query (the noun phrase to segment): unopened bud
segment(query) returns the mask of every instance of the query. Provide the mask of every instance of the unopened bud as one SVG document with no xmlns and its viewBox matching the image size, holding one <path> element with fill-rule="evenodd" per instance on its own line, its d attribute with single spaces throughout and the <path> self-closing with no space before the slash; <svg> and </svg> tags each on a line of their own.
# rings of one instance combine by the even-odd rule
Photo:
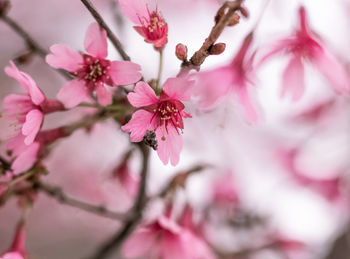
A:
<svg viewBox="0 0 350 259">
<path fill-rule="evenodd" d="M 176 45 L 176 53 L 175 51 L 176 56 L 179 60 L 183 61 L 187 60 L 187 54 L 188 50 L 186 45 L 180 43 Z"/>
<path fill-rule="evenodd" d="M 230 18 L 228 23 L 227 26 L 233 26 L 239 23 L 240 19 L 240 16 L 236 13 L 234 13 Z"/>
<path fill-rule="evenodd" d="M 247 9 L 243 7 L 241 7 L 240 10 L 241 14 L 246 18 L 250 17 L 249 16 L 249 13 Z"/>
<path fill-rule="evenodd" d="M 218 43 L 214 45 L 209 49 L 209 54 L 212 55 L 218 55 L 224 52 L 225 48 L 226 48 L 226 44 L 224 43 Z"/>
<path fill-rule="evenodd" d="M 154 149 L 155 150 L 157 150 L 158 146 L 158 143 L 156 137 L 156 133 L 153 131 L 151 131 L 147 130 L 146 134 L 143 139 L 143 142 L 147 145 Z"/>
</svg>

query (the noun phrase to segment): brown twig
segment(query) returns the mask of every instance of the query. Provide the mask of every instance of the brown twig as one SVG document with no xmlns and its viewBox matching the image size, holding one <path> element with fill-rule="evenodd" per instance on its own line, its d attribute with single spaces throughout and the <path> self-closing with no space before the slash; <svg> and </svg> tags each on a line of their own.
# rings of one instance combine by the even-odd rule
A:
<svg viewBox="0 0 350 259">
<path fill-rule="evenodd" d="M 51 197 L 56 199 L 60 202 L 67 205 L 98 215 L 104 217 L 116 220 L 124 220 L 126 217 L 127 213 L 121 213 L 108 210 L 106 207 L 102 206 L 95 205 L 74 199 L 65 194 L 60 187 L 52 186 L 48 184 L 39 181 L 34 184 L 34 188 L 41 191 Z"/>
<path fill-rule="evenodd" d="M 89 258 L 94 259 L 103 259 L 107 257 L 113 250 L 119 249 L 125 240 L 131 233 L 134 229 L 142 217 L 142 213 L 147 201 L 146 200 L 146 186 L 148 174 L 149 152 L 149 148 L 145 145 L 143 143 L 139 143 L 138 146 L 142 154 L 143 159 L 142 164 L 141 179 L 137 196 L 132 210 L 129 218 L 125 222 L 125 223 L 121 228 L 115 235 L 99 248 L 95 255 L 94 255 Z"/>
<path fill-rule="evenodd" d="M 93 5 L 89 0 L 81 0 L 81 1 L 85 6 L 94 18 L 101 28 L 105 29 L 106 32 L 108 37 L 116 49 L 124 60 L 130 61 L 130 58 L 124 50 L 121 43 L 106 23 L 102 17 Z"/>
<path fill-rule="evenodd" d="M 3 21 L 14 31 L 25 41 L 29 49 L 44 59 L 48 53 L 45 49 L 41 47 L 39 43 L 35 41 L 33 37 L 11 18 L 5 14 L 1 14 L 3 15 L 0 15 L 0 19 Z M 73 78 L 70 74 L 63 70 L 58 69 L 57 71 L 64 77 L 69 80 Z"/>
<path fill-rule="evenodd" d="M 189 61 L 184 61 L 181 69 L 178 75 L 179 76 L 185 75 L 189 73 L 193 69 L 199 70 L 200 66 L 211 53 L 209 52 L 225 28 L 230 25 L 234 25 L 233 20 L 235 19 L 236 11 L 241 11 L 245 16 L 246 14 L 245 10 L 241 7 L 243 0 L 237 0 L 235 1 L 228 1 L 223 4 L 217 13 L 216 19 L 216 23 L 212 29 L 209 35 L 204 42 L 200 49 L 193 54 Z"/>
</svg>

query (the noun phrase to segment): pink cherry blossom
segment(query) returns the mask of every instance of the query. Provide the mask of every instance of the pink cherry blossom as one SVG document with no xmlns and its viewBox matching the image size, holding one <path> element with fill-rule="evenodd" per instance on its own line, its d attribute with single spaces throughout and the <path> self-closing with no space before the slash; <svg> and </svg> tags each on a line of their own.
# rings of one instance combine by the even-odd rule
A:
<svg viewBox="0 0 350 259">
<path fill-rule="evenodd" d="M 135 231 L 125 243 L 123 247 L 123 253 L 126 258 L 136 258 L 147 255 L 157 258 L 168 259 L 176 259 L 180 258 L 189 259 L 210 259 L 215 258 L 211 253 L 204 242 L 189 231 L 184 229 L 175 222 L 169 218 L 164 216 L 159 216 L 156 221 L 143 227 L 141 227 Z"/>
<path fill-rule="evenodd" d="M 122 11 L 127 18 L 138 26 L 134 26 L 135 30 L 144 38 L 146 42 L 153 44 L 156 49 L 159 50 L 163 49 L 167 42 L 168 25 L 162 16 L 158 11 L 157 8 L 152 11 L 149 10 L 149 6 L 147 0 L 119 0 L 119 4 Z"/>
<path fill-rule="evenodd" d="M 210 71 L 202 72 L 198 73 L 195 77 L 197 79 L 196 86 L 194 89 L 194 95 L 198 97 L 198 108 L 203 111 L 207 111 L 216 107 L 219 102 L 226 96 L 233 92 L 237 95 L 239 101 L 243 108 L 244 108 L 247 120 L 252 123 L 256 123 L 259 117 L 258 112 L 251 99 L 249 91 L 250 91 L 249 86 L 253 85 L 254 72 L 253 65 L 254 54 L 247 56 L 247 53 L 251 45 L 253 38 L 253 33 L 249 33 L 245 39 L 240 49 L 230 64 L 225 66 L 220 67 Z"/>
<path fill-rule="evenodd" d="M 64 103 L 67 108 L 71 108 L 82 102 L 90 100 L 89 96 L 96 92 L 98 103 L 102 105 L 108 105 L 112 103 L 112 96 L 111 89 L 105 86 L 130 85 L 141 79 L 140 66 L 129 61 L 111 61 L 106 59 L 107 55 L 107 34 L 105 30 L 101 29 L 97 23 L 92 23 L 87 29 L 84 45 L 88 54 L 82 54 L 69 48 L 66 45 L 56 44 L 50 47 L 51 53 L 45 58 L 48 64 L 55 68 L 64 69 L 73 74 L 76 78 L 66 83 L 58 93 L 57 98 Z"/>
<path fill-rule="evenodd" d="M 291 175 L 296 182 L 301 185 L 308 187 L 317 192 L 330 201 L 333 201 L 341 197 L 341 178 L 337 177 L 329 179 L 320 179 L 308 177 L 306 173 L 296 167 L 295 161 L 300 151 L 297 147 L 292 149 L 282 149 L 278 150 L 278 154 L 277 155 L 281 164 Z"/>
<path fill-rule="evenodd" d="M 25 245 L 26 233 L 25 226 L 23 222 L 20 222 L 17 227 L 15 236 L 10 248 L 9 251 L 1 256 L 0 259 L 27 259 Z"/>
<path fill-rule="evenodd" d="M 153 89 L 146 82 L 140 82 L 136 84 L 134 91 L 128 94 L 128 100 L 134 107 L 141 108 L 134 113 L 131 119 L 126 125 L 122 126 L 122 130 L 126 132 L 130 132 L 130 140 L 133 142 L 141 142 L 148 129 L 149 130 L 155 131 L 158 144 L 158 155 L 163 163 L 167 164 L 170 158 L 171 165 L 176 165 L 179 161 L 179 157 L 182 146 L 182 141 L 181 134 L 184 127 L 183 119 L 192 116 L 184 111 L 185 106 L 181 101 L 189 101 L 190 97 L 191 87 L 193 82 L 183 78 L 169 78 L 165 83 L 159 97 L 157 97 Z"/>
<path fill-rule="evenodd" d="M 115 168 L 113 172 L 113 176 L 117 179 L 124 188 L 129 195 L 132 196 L 136 195 L 138 188 L 139 182 L 139 178 L 134 176 L 130 171 L 130 168 L 129 168 L 127 159 L 125 159 L 120 165 Z"/>
<path fill-rule="evenodd" d="M 215 180 L 213 184 L 213 201 L 218 204 L 221 205 L 227 206 L 228 205 L 232 205 L 237 206 L 237 205 L 239 201 L 238 192 L 235 185 L 235 180 L 233 174 L 229 171 L 224 174 Z"/>
<path fill-rule="evenodd" d="M 280 40 L 272 50 L 263 58 L 261 62 L 264 62 L 271 57 L 279 53 L 284 53 L 290 56 L 289 62 L 283 73 L 283 78 L 281 96 L 288 94 L 291 96 L 292 100 L 297 101 L 302 97 L 305 89 L 304 74 L 304 64 L 309 63 L 316 67 L 329 83 L 336 92 L 342 94 L 349 93 L 350 88 L 348 75 L 344 66 L 329 49 L 327 49 L 317 35 L 310 29 L 306 15 L 306 11 L 304 7 L 299 7 L 299 29 L 295 31 L 294 36 Z"/>
<path fill-rule="evenodd" d="M 10 61 L 11 67 L 6 67 L 5 72 L 11 77 L 17 80 L 20 85 L 26 92 L 26 94 L 11 94 L 5 97 L 4 102 L 4 114 L 7 118 L 16 120 L 21 132 L 25 136 L 24 143 L 29 146 L 34 140 L 42 125 L 45 114 L 61 110 L 63 110 L 62 104 L 54 100 L 48 100 L 32 78 L 27 74 L 19 70 L 12 61 Z"/>
</svg>

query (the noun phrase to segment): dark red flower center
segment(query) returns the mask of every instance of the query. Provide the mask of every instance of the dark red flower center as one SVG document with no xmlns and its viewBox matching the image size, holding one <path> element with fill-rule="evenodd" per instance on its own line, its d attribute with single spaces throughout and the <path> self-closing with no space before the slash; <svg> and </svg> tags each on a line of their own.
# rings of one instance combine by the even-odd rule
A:
<svg viewBox="0 0 350 259">
<path fill-rule="evenodd" d="M 149 19 L 146 19 L 144 16 L 142 20 L 140 17 L 141 24 L 142 22 L 144 32 L 147 37 L 148 40 L 155 40 L 159 39 L 163 37 L 167 34 L 167 24 L 163 18 L 157 11 L 153 11 L 153 12 L 149 14 Z"/>
<path fill-rule="evenodd" d="M 105 59 L 101 59 L 85 54 L 84 53 L 83 58 L 84 62 L 79 70 L 74 73 L 74 75 L 78 77 L 80 80 L 84 80 L 87 87 L 90 91 L 93 91 L 96 86 L 101 83 L 111 85 L 112 87 L 113 83 L 113 82 L 109 75 L 108 70 L 109 72 L 111 62 L 110 61 Z"/>
</svg>

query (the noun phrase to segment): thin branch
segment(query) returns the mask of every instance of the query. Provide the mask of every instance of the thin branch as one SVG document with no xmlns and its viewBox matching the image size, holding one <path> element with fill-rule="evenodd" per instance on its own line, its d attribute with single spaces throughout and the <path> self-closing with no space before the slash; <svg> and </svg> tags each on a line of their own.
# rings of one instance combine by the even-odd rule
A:
<svg viewBox="0 0 350 259">
<path fill-rule="evenodd" d="M 243 0 L 238 0 L 234 1 L 228 1 L 224 3 L 217 13 L 216 19 L 216 23 L 212 29 L 209 35 L 204 42 L 200 49 L 196 51 L 189 61 L 184 61 L 181 69 L 178 75 L 179 76 L 188 74 L 190 70 L 194 69 L 198 70 L 200 66 L 210 54 L 210 50 L 213 46 L 223 31 L 227 26 L 236 24 L 235 18 L 239 16 L 236 15 L 236 11 L 240 11 L 246 15 L 244 10 L 241 6 Z"/>
<path fill-rule="evenodd" d="M 96 254 L 90 257 L 92 259 L 103 259 L 107 257 L 113 250 L 119 249 L 125 240 L 131 233 L 142 217 L 142 213 L 147 201 L 145 193 L 146 193 L 146 185 L 148 174 L 149 152 L 149 148 L 141 142 L 139 145 L 138 145 L 142 154 L 143 158 L 141 175 L 141 179 L 137 196 L 130 216 L 125 223 L 117 233 L 109 240 L 99 248 Z"/>
<path fill-rule="evenodd" d="M 89 0 L 81 0 L 81 1 L 95 19 L 98 24 L 99 24 L 101 28 L 105 29 L 106 32 L 108 37 L 116 49 L 124 60 L 130 61 L 130 58 L 124 50 L 120 41 L 119 40 L 106 23 L 102 17 L 93 5 Z"/>
<path fill-rule="evenodd" d="M 5 14 L 1 14 L 3 15 L 0 15 L 0 19 L 3 21 L 14 31 L 25 41 L 28 48 L 35 53 L 45 60 L 45 58 L 48 53 L 44 48 L 42 48 L 38 42 L 34 40 L 34 38 L 17 23 L 11 18 Z M 73 78 L 69 73 L 63 70 L 59 69 L 55 71 L 57 71 L 64 77 L 69 80 Z"/>
<path fill-rule="evenodd" d="M 41 182 L 36 182 L 34 185 L 35 188 L 43 192 L 49 196 L 56 199 L 60 202 L 64 204 L 68 205 L 72 207 L 78 208 L 85 211 L 104 217 L 116 220 L 124 220 L 126 217 L 126 213 L 121 213 L 108 210 L 106 207 L 102 206 L 95 205 L 74 199 L 65 194 L 60 187 L 52 186 L 48 184 Z"/>
</svg>

